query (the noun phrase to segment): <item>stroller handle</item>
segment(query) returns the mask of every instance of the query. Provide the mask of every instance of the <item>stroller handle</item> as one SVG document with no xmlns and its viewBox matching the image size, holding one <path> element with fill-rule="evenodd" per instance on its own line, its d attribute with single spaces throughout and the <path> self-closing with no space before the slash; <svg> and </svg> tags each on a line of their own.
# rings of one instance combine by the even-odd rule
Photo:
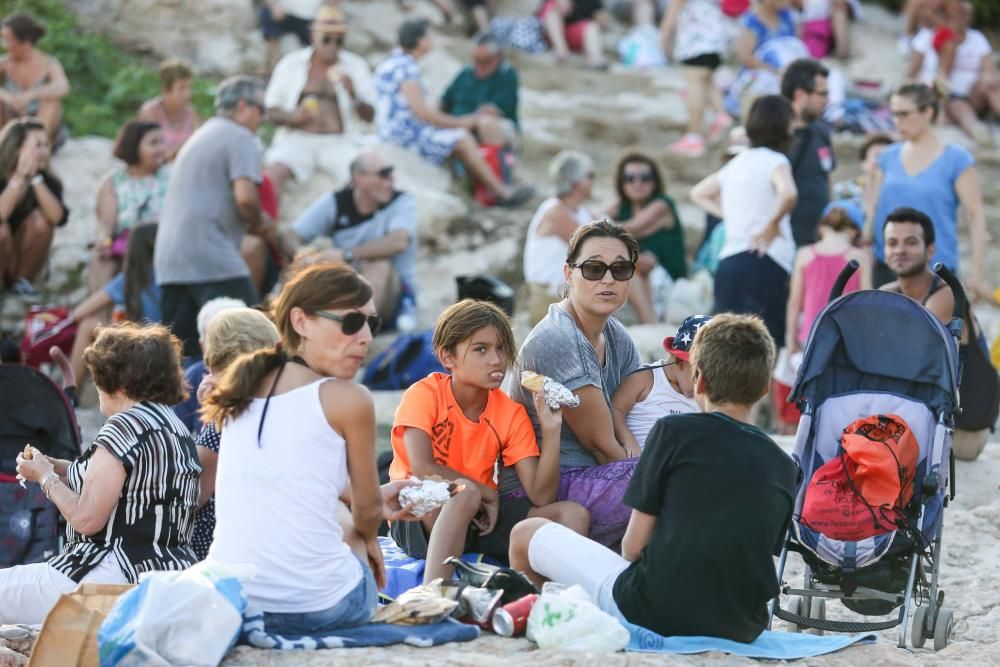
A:
<svg viewBox="0 0 1000 667">
<path fill-rule="evenodd" d="M 947 284 L 953 293 L 954 301 L 952 316 L 952 321 L 957 320 L 960 322 L 964 322 L 967 301 L 967 297 L 961 282 L 949 268 L 940 262 L 936 262 L 931 269 Z"/>
<path fill-rule="evenodd" d="M 846 285 L 850 278 L 858 269 L 860 265 L 856 259 L 851 259 L 845 266 L 839 274 L 831 290 L 828 300 L 828 302 L 832 302 L 841 296 Z"/>
</svg>

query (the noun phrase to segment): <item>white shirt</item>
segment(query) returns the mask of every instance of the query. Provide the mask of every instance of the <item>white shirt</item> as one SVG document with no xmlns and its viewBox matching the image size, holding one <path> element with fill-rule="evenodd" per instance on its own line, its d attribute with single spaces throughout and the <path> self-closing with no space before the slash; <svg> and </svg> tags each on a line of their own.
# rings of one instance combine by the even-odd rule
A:
<svg viewBox="0 0 1000 667">
<path fill-rule="evenodd" d="M 964 40 L 958 45 L 953 66 L 948 78 L 951 96 L 968 97 L 981 74 L 983 59 L 992 53 L 992 48 L 983 33 L 977 30 L 968 29 Z M 939 61 L 938 55 L 933 46 L 933 31 L 924 27 L 911 39 L 911 48 L 923 56 L 921 68 L 917 76 L 920 81 L 927 84 L 932 83 L 938 71 Z"/>
<path fill-rule="evenodd" d="M 298 107 L 303 90 L 307 84 L 313 47 L 307 47 L 287 54 L 278 62 L 270 79 L 265 93 L 265 105 L 269 108 L 277 108 L 285 112 L 291 113 Z M 368 104 L 373 104 L 374 96 L 374 88 L 371 68 L 362 56 L 340 49 L 337 64 L 333 67 L 343 72 L 351 79 L 357 99 Z M 354 111 L 354 102 L 339 80 L 331 78 L 335 91 L 343 125 L 343 135 L 360 134 L 360 121 Z M 278 130 L 279 134 L 289 129 L 283 127 Z"/>
<path fill-rule="evenodd" d="M 224 564 L 252 564 L 257 574 L 243 585 L 247 595 L 267 613 L 303 613 L 331 608 L 356 587 L 362 577 L 361 566 L 345 542 L 337 516 L 339 498 L 349 482 L 344 438 L 330 427 L 318 397 L 323 382 L 340 380 L 325 379 L 270 398 L 259 442 L 258 431 L 265 400 L 256 397 L 239 417 L 226 423 L 221 434 L 216 487 L 216 527 L 208 559 Z"/>
<path fill-rule="evenodd" d="M 751 239 L 767 226 L 778 205 L 778 195 L 771 181 L 774 171 L 782 165 L 791 166 L 787 156 L 765 147 L 758 147 L 742 151 L 719 171 L 722 210 L 725 229 L 725 240 L 719 256 L 720 260 L 730 256 L 751 250 Z M 779 223 L 779 233 L 767 249 L 767 254 L 787 272 L 791 272 L 795 253 L 795 247 L 791 230 L 790 215 L 786 214 Z"/>
<path fill-rule="evenodd" d="M 626 416 L 626 426 L 633 435 L 640 446 L 644 447 L 649 433 L 660 418 L 673 414 L 685 414 L 701 411 L 694 399 L 688 398 L 674 388 L 668 380 L 663 367 L 655 367 L 650 369 L 653 375 L 653 385 L 645 399 L 636 403 Z M 662 360 L 658 364 L 667 363 Z M 647 372 L 642 370 L 635 372 Z"/>
<path fill-rule="evenodd" d="M 568 250 L 568 242 L 555 234 L 539 236 L 537 232 L 542 219 L 548 211 L 561 203 L 558 198 L 553 197 L 541 202 L 530 223 L 527 233 L 523 259 L 523 274 L 526 281 L 549 286 L 553 294 L 565 281 L 563 272 Z M 591 214 L 586 207 L 580 206 L 572 214 L 577 225 L 583 225 L 593 221 Z"/>
</svg>

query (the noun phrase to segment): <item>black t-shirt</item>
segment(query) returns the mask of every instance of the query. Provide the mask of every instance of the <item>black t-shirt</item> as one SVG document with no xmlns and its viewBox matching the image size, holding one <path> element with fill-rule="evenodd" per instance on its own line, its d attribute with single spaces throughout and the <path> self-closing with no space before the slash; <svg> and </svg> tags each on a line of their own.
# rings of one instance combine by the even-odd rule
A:
<svg viewBox="0 0 1000 667">
<path fill-rule="evenodd" d="M 717 413 L 692 413 L 661 418 L 652 429 L 623 501 L 634 509 L 657 517 L 650 541 L 639 557 L 617 579 L 612 593 L 620 610 L 628 620 L 665 636 L 715 636 L 748 643 L 754 640 L 767 625 L 767 603 L 779 590 L 772 554 L 779 552 L 791 517 L 799 471 L 793 460 L 759 429 Z"/>
<path fill-rule="evenodd" d="M 573 0 L 571 12 L 563 19 L 566 25 L 586 20 L 592 20 L 597 13 L 603 9 L 602 0 Z"/>
<path fill-rule="evenodd" d="M 830 200 L 830 176 L 836 165 L 829 128 L 819 122 L 814 122 L 806 126 L 795 130 L 795 145 L 791 153 L 791 160 L 794 181 L 798 191 L 798 201 L 791 214 L 791 223 L 794 240 L 798 247 L 815 242 L 818 238 L 818 223 L 823 210 Z"/>
<path fill-rule="evenodd" d="M 22 222 L 39 206 L 33 188 L 29 184 L 24 195 L 13 210 L 7 220 L 12 230 L 16 231 Z M 47 171 L 40 172 L 47 187 L 60 202 L 63 207 L 63 216 L 56 226 L 62 226 L 68 221 L 69 210 L 63 201 L 63 186 L 59 178 Z M 7 180 L 0 178 L 0 191 L 6 188 Z"/>
</svg>

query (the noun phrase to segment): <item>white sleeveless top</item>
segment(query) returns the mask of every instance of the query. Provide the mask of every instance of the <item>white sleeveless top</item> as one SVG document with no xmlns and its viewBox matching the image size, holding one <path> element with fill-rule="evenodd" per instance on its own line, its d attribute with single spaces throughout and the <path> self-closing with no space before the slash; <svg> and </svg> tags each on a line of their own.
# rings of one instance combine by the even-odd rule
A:
<svg viewBox="0 0 1000 667">
<path fill-rule="evenodd" d="M 561 203 L 558 198 L 552 197 L 542 202 L 536 211 L 529 225 L 523 256 L 523 274 L 526 281 L 548 286 L 553 293 L 564 283 L 563 268 L 566 261 L 568 242 L 555 234 L 538 236 L 537 231 L 542 219 L 548 211 Z M 579 226 L 594 221 L 587 207 L 580 206 L 573 213 L 573 218 Z"/>
<path fill-rule="evenodd" d="M 640 446 L 644 447 L 649 433 L 660 418 L 672 414 L 683 414 L 701 411 L 695 400 L 688 398 L 674 389 L 667 379 L 663 367 L 650 368 L 653 375 L 653 385 L 645 399 L 635 404 L 632 409 L 626 416 L 626 424 Z M 662 360 L 657 364 L 663 364 Z"/>
<path fill-rule="evenodd" d="M 256 397 L 239 417 L 226 423 L 222 431 L 216 483 L 216 528 L 208 559 L 225 564 L 250 563 L 256 567 L 256 576 L 243 584 L 248 597 L 268 613 L 303 613 L 332 608 L 357 586 L 362 577 L 361 566 L 344 541 L 337 515 L 339 497 L 348 483 L 345 439 L 330 427 L 320 403 L 319 392 L 323 382 L 340 380 L 324 379 L 270 398 L 259 444 L 258 431 L 265 400 Z"/>
</svg>

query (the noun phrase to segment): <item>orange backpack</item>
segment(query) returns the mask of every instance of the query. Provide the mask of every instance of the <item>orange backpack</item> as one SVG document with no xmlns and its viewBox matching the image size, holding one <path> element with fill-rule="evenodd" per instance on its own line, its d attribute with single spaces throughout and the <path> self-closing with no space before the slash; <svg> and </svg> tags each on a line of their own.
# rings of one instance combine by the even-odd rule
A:
<svg viewBox="0 0 1000 667">
<path fill-rule="evenodd" d="M 919 456 L 919 444 L 905 421 L 897 415 L 874 415 L 857 420 L 844 429 L 841 440 L 842 453 L 816 470 L 807 488 L 800 520 L 805 526 L 833 539 L 855 541 L 890 532 L 906 521 L 904 511 L 913 496 L 913 481 Z"/>
</svg>

